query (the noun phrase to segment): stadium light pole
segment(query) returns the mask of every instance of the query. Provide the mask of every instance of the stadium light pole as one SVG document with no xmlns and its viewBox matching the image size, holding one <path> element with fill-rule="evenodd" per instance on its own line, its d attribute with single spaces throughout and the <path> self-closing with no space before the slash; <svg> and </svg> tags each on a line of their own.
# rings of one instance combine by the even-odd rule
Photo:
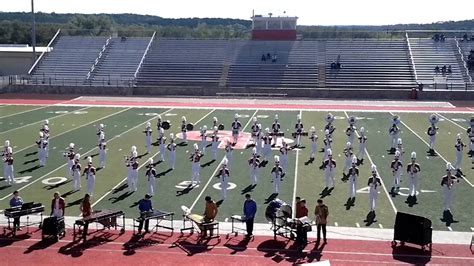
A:
<svg viewBox="0 0 474 266">
<path fill-rule="evenodd" d="M 36 24 L 35 19 L 34 4 L 34 0 L 31 0 L 31 4 L 32 20 L 32 42 L 33 52 L 32 59 L 33 63 L 31 64 L 34 64 L 36 60 Z"/>
</svg>

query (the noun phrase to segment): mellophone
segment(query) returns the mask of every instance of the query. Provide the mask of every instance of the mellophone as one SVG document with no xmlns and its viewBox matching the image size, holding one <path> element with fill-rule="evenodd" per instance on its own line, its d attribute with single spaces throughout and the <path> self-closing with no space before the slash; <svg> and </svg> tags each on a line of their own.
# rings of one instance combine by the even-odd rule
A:
<svg viewBox="0 0 474 266">
<path fill-rule="evenodd" d="M 125 212 L 118 210 L 102 210 L 100 211 L 94 211 L 91 215 L 82 218 L 75 221 L 73 228 L 73 236 L 75 241 L 75 239 L 80 227 L 82 227 L 87 224 L 88 225 L 91 223 L 99 223 L 103 225 L 105 230 L 106 228 L 110 229 L 112 226 L 115 230 L 119 226 L 121 227 L 121 233 L 125 233 Z M 122 216 L 122 225 L 118 225 L 116 219 Z M 78 229 L 76 233 L 76 224 Z"/>
<path fill-rule="evenodd" d="M 154 211 L 141 212 L 140 217 L 137 218 L 133 220 L 133 229 L 135 234 L 135 229 L 139 226 L 135 224 L 141 221 L 152 220 L 156 220 L 156 224 L 152 229 L 153 231 L 153 229 L 157 230 L 159 227 L 167 229 L 174 231 L 173 223 L 174 219 L 174 212 L 167 212 L 158 210 Z M 171 222 L 171 226 L 160 225 L 160 223 L 165 220 L 169 221 Z"/>
<path fill-rule="evenodd" d="M 4 215 L 8 218 L 8 227 L 4 228 L 3 233 L 6 234 L 7 229 L 12 231 L 14 236 L 16 234 L 17 228 L 11 226 L 11 219 L 19 218 L 23 216 L 27 216 L 27 220 L 26 225 L 19 227 L 26 227 L 28 233 L 28 228 L 33 225 L 37 225 L 41 226 L 43 218 L 44 206 L 40 203 L 28 202 L 16 207 L 5 209 Z M 34 223 L 29 223 L 29 215 L 34 214 L 38 214 L 38 212 L 41 216 L 40 222 Z"/>
</svg>

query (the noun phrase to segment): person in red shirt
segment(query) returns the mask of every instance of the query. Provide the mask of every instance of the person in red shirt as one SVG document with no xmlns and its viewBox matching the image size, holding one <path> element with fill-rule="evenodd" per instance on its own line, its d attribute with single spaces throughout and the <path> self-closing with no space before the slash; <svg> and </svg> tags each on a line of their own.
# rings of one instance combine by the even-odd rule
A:
<svg viewBox="0 0 474 266">
<path fill-rule="evenodd" d="M 296 213 L 295 217 L 297 218 L 301 218 L 306 216 L 307 218 L 308 214 L 308 210 L 306 206 L 306 200 L 302 198 L 296 206 Z"/>
</svg>

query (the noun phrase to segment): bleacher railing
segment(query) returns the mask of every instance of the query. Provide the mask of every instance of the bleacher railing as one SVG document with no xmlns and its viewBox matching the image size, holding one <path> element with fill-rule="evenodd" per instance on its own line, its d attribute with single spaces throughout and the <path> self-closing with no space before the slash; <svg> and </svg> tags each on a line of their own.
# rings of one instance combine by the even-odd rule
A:
<svg viewBox="0 0 474 266">
<path fill-rule="evenodd" d="M 61 31 L 61 29 L 58 29 L 58 30 L 54 36 L 53 37 L 48 44 L 46 48 L 41 54 L 39 58 L 37 59 L 28 72 L 29 75 L 31 75 L 37 66 L 44 56 L 47 50 L 49 52 L 53 49 L 49 47 L 54 43 L 56 39 L 59 35 Z"/>
<path fill-rule="evenodd" d="M 472 84 L 472 78 L 469 72 L 466 61 L 465 61 L 463 53 L 461 47 L 460 47 L 458 39 L 455 37 L 454 39 L 456 44 L 457 52 L 458 52 L 463 63 L 463 65 L 465 73 L 469 80 L 469 83 Z"/>
<path fill-rule="evenodd" d="M 143 64 L 147 54 L 150 49 L 151 46 L 154 40 L 156 35 L 156 31 L 155 31 L 152 36 L 143 55 L 137 68 L 135 72 L 133 77 L 133 81 L 135 82 L 138 76 L 138 74 Z"/>
<path fill-rule="evenodd" d="M 86 81 L 90 80 L 91 77 L 96 67 L 100 61 L 100 60 L 104 54 L 106 50 L 109 45 L 112 38 L 111 35 L 106 41 L 106 42 L 103 46 L 101 51 L 99 52 L 98 56 L 95 60 L 91 68 L 86 77 Z"/>
<path fill-rule="evenodd" d="M 414 61 L 413 55 L 410 42 L 409 39 L 408 32 L 406 32 L 405 35 L 406 40 L 408 48 L 410 60 L 411 66 L 412 66 L 415 78 L 415 81 L 418 82 L 418 77 L 416 67 Z"/>
</svg>

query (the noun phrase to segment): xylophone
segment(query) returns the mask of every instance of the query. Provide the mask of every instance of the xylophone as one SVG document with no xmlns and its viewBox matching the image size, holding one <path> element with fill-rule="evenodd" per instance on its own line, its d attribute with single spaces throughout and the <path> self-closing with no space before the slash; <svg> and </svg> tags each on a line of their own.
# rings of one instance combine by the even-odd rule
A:
<svg viewBox="0 0 474 266">
<path fill-rule="evenodd" d="M 204 217 L 203 215 L 195 214 L 190 213 L 190 209 L 189 209 L 185 206 L 180 207 L 183 211 L 183 227 L 181 230 L 181 234 L 184 231 L 190 230 L 192 233 L 195 230 L 202 234 L 202 229 L 203 231 L 205 227 L 208 230 L 215 230 L 216 233 L 211 236 L 210 238 L 219 238 L 219 224 L 220 223 L 215 220 L 210 222 L 205 221 Z M 187 226 L 185 222 L 190 222 L 191 224 Z"/>
<path fill-rule="evenodd" d="M 139 226 L 135 224 L 141 221 L 152 220 L 156 220 L 156 225 L 152 228 L 156 230 L 160 227 L 174 231 L 173 223 L 174 219 L 174 212 L 168 212 L 157 210 L 155 211 L 142 212 L 139 217 L 133 220 L 133 228 L 135 234 L 135 229 Z M 169 221 L 171 222 L 171 226 L 160 225 L 160 223 L 165 220 Z"/>
<path fill-rule="evenodd" d="M 12 230 L 14 237 L 16 234 L 17 228 L 11 226 L 11 219 L 19 218 L 23 216 L 27 216 L 27 220 L 26 225 L 19 227 L 26 227 L 28 233 L 29 226 L 34 225 L 39 225 L 40 228 L 41 226 L 43 218 L 44 206 L 40 203 L 28 202 L 16 207 L 5 209 L 4 214 L 8 220 L 8 227 L 4 228 L 3 233 L 6 234 L 6 230 Z M 34 223 L 29 223 L 29 215 L 38 214 L 38 212 L 41 216 L 40 222 Z"/>
<path fill-rule="evenodd" d="M 102 224 L 105 228 L 109 229 L 113 227 L 116 230 L 118 226 L 122 227 L 120 232 L 122 235 L 125 231 L 125 212 L 118 210 L 100 210 L 94 212 L 89 216 L 76 220 L 73 227 L 73 235 L 75 239 L 80 227 L 88 226 L 91 223 L 98 223 Z M 122 226 L 117 224 L 117 218 L 122 216 Z M 79 227 L 76 233 L 76 225 Z"/>
</svg>

